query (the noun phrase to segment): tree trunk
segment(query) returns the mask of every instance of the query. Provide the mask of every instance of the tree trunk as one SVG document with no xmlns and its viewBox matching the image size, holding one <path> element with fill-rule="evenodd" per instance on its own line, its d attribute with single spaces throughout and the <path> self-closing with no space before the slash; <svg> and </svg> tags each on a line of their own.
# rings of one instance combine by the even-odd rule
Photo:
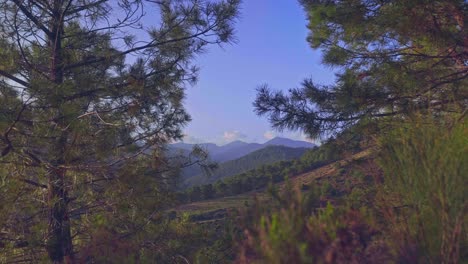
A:
<svg viewBox="0 0 468 264">
<path fill-rule="evenodd" d="M 56 102 L 56 117 L 55 115 L 56 129 L 61 132 L 50 152 L 53 156 L 48 173 L 48 236 L 46 244 L 46 248 L 51 262 L 55 264 L 68 263 L 74 263 L 73 246 L 72 242 L 70 220 L 68 214 L 68 205 L 69 201 L 68 197 L 66 179 L 66 170 L 63 165 L 66 165 L 65 156 L 68 133 L 65 128 L 66 126 L 64 119 L 61 102 Z M 49 77 L 55 87 L 52 90 L 59 92 L 60 86 L 63 82 L 62 47 L 63 27 L 62 8 L 64 4 L 64 0 L 54 0 L 51 20 L 49 25 L 50 31 L 50 35 L 48 36 L 50 52 Z"/>
<path fill-rule="evenodd" d="M 49 169 L 48 204 L 49 208 L 48 231 L 47 249 L 50 260 L 54 263 L 74 263 L 70 224 L 70 220 L 68 216 L 68 200 L 66 186 L 64 179 L 65 177 L 65 170 L 57 167 Z"/>
</svg>

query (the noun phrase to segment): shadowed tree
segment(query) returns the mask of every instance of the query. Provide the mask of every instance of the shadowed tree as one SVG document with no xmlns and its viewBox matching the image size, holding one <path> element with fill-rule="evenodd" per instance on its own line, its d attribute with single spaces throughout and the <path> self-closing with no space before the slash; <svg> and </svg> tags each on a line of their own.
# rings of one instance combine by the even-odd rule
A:
<svg viewBox="0 0 468 264">
<path fill-rule="evenodd" d="M 359 142 L 371 133 L 378 148 L 372 153 L 378 153 L 382 158 L 380 167 L 384 169 L 384 179 L 376 183 L 382 187 L 378 192 L 384 202 L 377 204 L 369 203 L 370 210 L 382 207 L 393 216 L 383 217 L 384 231 L 405 230 L 393 237 L 386 234 L 398 247 L 394 249 L 399 262 L 457 263 L 466 261 L 465 247 L 467 243 L 462 219 L 466 212 L 467 205 L 462 190 L 458 188 L 467 179 L 463 168 L 466 163 L 461 157 L 466 150 L 466 117 L 468 102 L 468 34 L 466 25 L 468 1 L 458 0 L 299 0 L 307 15 L 310 34 L 307 40 L 313 49 L 321 50 L 323 63 L 337 71 L 334 85 L 320 85 L 307 78 L 298 89 L 291 89 L 289 93 L 273 92 L 266 86 L 260 87 L 254 105 L 258 114 L 268 116 L 272 125 L 279 129 L 301 129 L 312 137 L 339 135 L 336 140 L 330 142 L 331 148 L 328 154 L 333 156 L 337 149 L 335 143 L 349 136 L 356 137 Z M 292 225 L 290 220 L 282 229 L 275 219 L 274 228 L 257 232 L 247 241 L 255 241 L 255 245 L 266 244 L 267 238 L 260 241 L 254 239 L 278 230 L 282 232 Z M 274 259 L 295 254 L 274 255 L 270 245 L 260 251 L 268 252 L 261 257 L 275 256 Z M 346 256 L 341 260 L 331 258 L 323 262 L 336 263 L 353 262 Z M 321 189 L 325 193 L 336 193 L 335 186 L 328 184 Z M 292 242 L 294 249 L 298 244 L 308 246 L 315 243 L 316 239 L 306 243 Z M 312 253 L 314 262 L 321 257 L 317 254 Z M 372 171 L 373 176 L 380 175 Z M 327 153 L 316 153 L 321 156 Z M 366 262 L 362 259 L 355 262 Z"/>
<path fill-rule="evenodd" d="M 414 111 L 438 113 L 463 112 L 467 107 L 468 43 L 466 20 L 467 2 L 460 0 L 419 0 L 415 1 L 353 0 L 340 1 L 326 0 L 300 0 L 308 18 L 310 33 L 308 40 L 312 48 L 323 52 L 323 63 L 337 71 L 336 80 L 334 85 L 319 85 L 308 79 L 303 82 L 300 88 L 290 90 L 288 94 L 280 92 L 273 92 L 266 86 L 260 87 L 254 105 L 258 114 L 268 116 L 273 126 L 279 129 L 302 129 L 313 137 L 333 134 L 356 124 L 383 118 L 389 121 L 401 118 Z"/>
<path fill-rule="evenodd" d="M 1 244 L 10 243 L 17 248 L 30 246 L 30 256 L 37 256 L 34 248 L 43 246 L 53 263 L 75 263 L 73 246 L 81 230 L 74 228 L 72 218 L 97 206 L 103 208 L 112 204 L 112 200 L 106 201 L 98 196 L 104 186 L 97 183 L 114 180 L 119 177 L 118 170 L 143 155 L 150 156 L 154 163 L 161 159 L 160 151 L 165 143 L 182 137 L 181 127 L 191 120 L 182 105 L 186 86 L 196 81 L 197 69 L 191 61 L 210 44 L 219 44 L 231 41 L 233 36 L 233 23 L 237 16 L 239 0 L 218 1 L 174 0 L 151 1 L 147 0 L 123 1 L 89 0 L 0 0 L 0 52 L 2 59 L 0 66 L 0 142 L 2 167 L 1 176 L 9 181 L 2 194 L 8 195 L 12 204 L 5 213 L 8 217 L 2 218 Z M 27 242 L 18 243 L 18 237 Z M 25 228 L 17 230 L 18 225 Z"/>
</svg>

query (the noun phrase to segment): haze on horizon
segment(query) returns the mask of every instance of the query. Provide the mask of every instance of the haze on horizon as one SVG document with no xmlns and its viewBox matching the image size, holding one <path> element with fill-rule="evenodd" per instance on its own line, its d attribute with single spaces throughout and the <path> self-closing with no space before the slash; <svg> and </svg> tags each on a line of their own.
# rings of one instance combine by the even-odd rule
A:
<svg viewBox="0 0 468 264">
<path fill-rule="evenodd" d="M 265 139 L 260 142 L 252 142 L 241 139 L 227 140 L 223 142 L 204 142 L 202 141 L 190 142 L 186 140 L 176 141 L 171 144 L 173 145 L 177 145 L 180 143 L 190 145 L 206 145 L 213 144 L 219 147 L 227 146 L 238 143 L 242 143 L 251 144 L 251 143 L 258 144 L 263 144 L 261 145 L 268 144 L 275 141 L 279 142 L 281 141 L 294 142 L 298 143 L 303 142 L 311 143 L 314 145 L 319 146 L 322 142 L 312 140 L 308 138 L 302 133 L 302 138 L 296 139 L 294 137 L 294 133 L 292 137 L 282 136 L 277 136 L 275 135 L 270 138 L 265 137 Z M 271 145 L 287 145 L 282 142 L 278 144 L 271 143 Z M 297 135 L 301 135 L 298 132 Z"/>
</svg>

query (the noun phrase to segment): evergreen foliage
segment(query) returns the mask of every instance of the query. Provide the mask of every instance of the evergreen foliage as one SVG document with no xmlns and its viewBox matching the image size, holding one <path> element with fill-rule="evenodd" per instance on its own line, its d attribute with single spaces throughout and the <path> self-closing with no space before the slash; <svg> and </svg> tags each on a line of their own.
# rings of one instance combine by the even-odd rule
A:
<svg viewBox="0 0 468 264">
<path fill-rule="evenodd" d="M 183 107 L 185 88 L 197 80 L 197 67 L 192 63 L 195 57 L 205 51 L 208 45 L 225 43 L 232 40 L 234 23 L 238 13 L 239 0 L 216 1 L 178 0 L 149 1 L 53 0 L 9 0 L 0 2 L 0 51 L 2 58 L 0 65 L 0 126 L 1 176 L 5 183 L 1 186 L 2 204 L 2 232 L 0 238 L 3 262 L 38 261 L 47 257 L 51 263 L 76 263 L 76 254 L 93 236 L 93 226 L 106 225 L 113 237 L 131 237 L 145 229 L 170 197 L 165 194 L 171 188 L 170 169 L 165 164 L 161 149 L 168 141 L 182 138 L 181 128 L 191 119 Z M 155 245 L 139 237 L 137 249 L 146 249 Z M 152 16 L 150 25 L 147 14 Z"/>
<path fill-rule="evenodd" d="M 378 181 L 379 192 L 369 192 L 364 188 L 353 188 L 349 196 L 349 204 L 355 207 L 372 196 L 379 201 L 371 204 L 373 212 L 380 216 L 380 229 L 389 237 L 386 246 L 393 249 L 392 261 L 400 263 L 457 263 L 466 261 L 466 180 L 466 118 L 468 91 L 468 84 L 466 12 L 468 7 L 466 1 L 450 0 L 383 1 L 379 0 L 300 0 L 308 18 L 309 36 L 307 40 L 312 48 L 323 51 L 322 62 L 336 71 L 335 83 L 331 85 L 318 85 L 310 79 L 305 80 L 299 88 L 290 90 L 288 94 L 281 92 L 273 92 L 266 86 L 260 87 L 254 105 L 258 114 L 268 116 L 272 126 L 280 130 L 285 129 L 302 130 L 312 137 L 330 136 L 346 131 L 351 138 L 369 137 L 382 143 L 378 153 L 381 157 L 381 167 L 384 171 L 384 177 Z M 299 248 L 313 245 L 313 241 L 303 243 L 304 239 L 292 227 L 294 223 L 307 229 L 308 225 L 289 215 L 278 217 L 280 213 L 266 214 L 267 224 L 256 228 L 248 241 L 257 241 L 261 248 L 251 245 L 247 248 L 261 254 L 260 263 L 265 259 L 275 261 L 285 256 L 276 254 L 278 248 L 288 248 L 300 263 L 317 261 L 325 263 L 345 263 L 351 259 L 328 259 L 312 253 L 313 259 L 304 259 Z M 277 239 L 286 229 L 297 239 L 281 244 Z M 334 195 L 333 185 L 323 185 L 323 193 Z M 335 220 L 323 224 L 324 229 Z M 341 219 L 342 223 L 346 229 L 346 219 Z"/>
<path fill-rule="evenodd" d="M 334 84 L 320 85 L 309 79 L 287 93 L 271 91 L 267 86 L 259 87 L 254 106 L 258 115 L 267 115 L 274 129 L 302 130 L 312 138 L 327 137 L 327 142 L 311 150 L 270 147 L 222 165 L 208 181 L 195 176 L 191 181 L 207 183 L 178 192 L 178 177 L 185 165 L 204 164 L 203 169 L 213 169 L 205 150 L 197 145 L 186 157 L 168 156 L 168 143 L 182 138 L 182 128 L 191 120 L 183 105 L 186 88 L 196 82 L 198 70 L 193 61 L 211 45 L 232 42 L 240 0 L 118 0 L 0 0 L 0 263 L 235 263 L 464 263 L 468 262 L 467 176 L 468 36 L 466 26 L 467 0 L 299 0 L 307 16 L 310 33 L 307 40 L 312 48 L 323 52 L 322 62 L 337 72 Z M 200 209 L 195 204 L 177 205 L 202 200 L 211 206 L 209 211 L 186 213 L 180 207 Z M 307 179 L 295 176 L 333 162 L 339 161 Z M 260 144 L 252 144 L 247 152 L 260 148 Z M 246 145 L 235 141 L 228 148 Z M 364 149 L 363 156 L 349 156 Z M 293 190 L 290 180 L 299 179 Z M 213 143 L 205 148 L 217 148 Z"/>
<path fill-rule="evenodd" d="M 301 157 L 309 149 L 301 148 L 290 148 L 282 146 L 268 146 L 259 150 L 258 150 L 238 159 L 218 164 L 218 166 L 208 173 L 202 173 L 191 177 L 184 181 L 184 185 L 190 186 L 211 183 L 213 183 L 227 177 L 243 173 L 261 166 L 282 161 L 293 160 Z"/>
<path fill-rule="evenodd" d="M 336 160 L 342 155 L 343 149 L 338 149 L 335 141 L 332 140 L 317 148 L 311 149 L 305 152 L 299 159 L 278 161 L 272 164 L 265 164 L 254 169 L 222 179 L 209 184 L 191 187 L 179 195 L 179 200 L 189 202 L 240 194 L 252 191 L 266 188 L 270 184 L 282 182 L 287 178 L 312 170 Z M 208 188 L 210 190 L 209 195 L 205 195 Z"/>
<path fill-rule="evenodd" d="M 314 0 L 301 0 L 309 21 L 310 34 L 307 40 L 313 48 L 323 51 L 323 63 L 337 71 L 335 85 L 319 85 L 307 78 L 299 88 L 290 90 L 289 94 L 273 92 L 266 86 L 260 87 L 254 105 L 258 114 L 267 115 L 273 126 L 279 129 L 302 129 L 312 137 L 327 136 L 353 126 L 359 122 L 366 123 L 381 119 L 398 121 L 414 111 L 444 113 L 456 111 L 463 112 L 466 107 L 468 69 L 466 47 L 468 40 L 465 22 L 467 3 L 461 0 L 421 0 L 416 1 L 348 0 L 344 1 Z"/>
</svg>

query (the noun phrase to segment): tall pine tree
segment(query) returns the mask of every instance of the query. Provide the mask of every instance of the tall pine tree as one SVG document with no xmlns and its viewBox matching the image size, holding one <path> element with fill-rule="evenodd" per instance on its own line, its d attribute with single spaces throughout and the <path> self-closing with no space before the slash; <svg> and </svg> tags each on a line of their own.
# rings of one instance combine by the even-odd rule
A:
<svg viewBox="0 0 468 264">
<path fill-rule="evenodd" d="M 142 155 L 153 154 L 153 160 L 158 160 L 159 151 L 166 142 L 181 137 L 181 129 L 190 119 L 183 107 L 185 87 L 196 80 L 198 70 L 191 61 L 210 44 L 219 44 L 231 41 L 233 36 L 233 25 L 238 12 L 238 0 L 215 1 L 181 0 L 152 1 L 148 0 L 122 1 L 88 0 L 0 0 L 0 51 L 2 58 L 0 65 L 0 134 L 2 190 L 2 228 L 0 236 L 0 246 L 8 250 L 4 255 L 15 261 L 14 253 L 29 252 L 30 261 L 35 262 L 43 247 L 52 263 L 75 263 L 75 246 L 79 244 L 79 215 L 99 205 L 101 209 L 112 204 L 112 200 L 99 198 L 103 185 L 98 182 L 107 182 L 122 176 L 118 171 Z"/>
</svg>

